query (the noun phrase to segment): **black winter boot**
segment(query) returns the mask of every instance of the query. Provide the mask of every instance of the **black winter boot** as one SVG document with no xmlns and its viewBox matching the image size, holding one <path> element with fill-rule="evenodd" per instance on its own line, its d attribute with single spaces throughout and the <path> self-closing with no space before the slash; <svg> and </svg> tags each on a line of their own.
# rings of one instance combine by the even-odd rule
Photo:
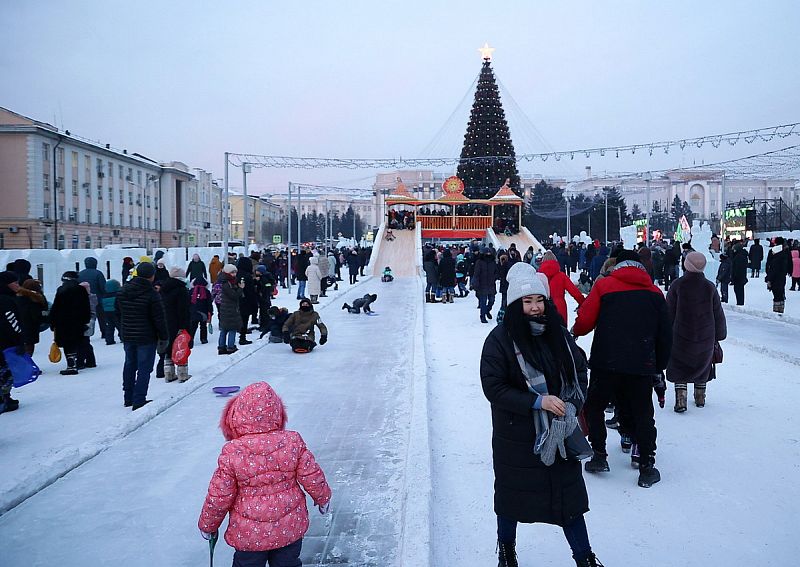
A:
<svg viewBox="0 0 800 567">
<path fill-rule="evenodd" d="M 639 466 L 639 471 L 638 486 L 645 488 L 649 488 L 654 484 L 661 480 L 660 473 L 651 459 L 649 462 L 641 462 Z"/>
<path fill-rule="evenodd" d="M 498 567 L 518 567 L 518 563 L 515 548 L 515 542 L 505 543 L 498 540 Z"/>
<path fill-rule="evenodd" d="M 576 567 L 604 567 L 602 563 L 598 560 L 594 553 L 590 553 L 586 558 L 579 560 L 575 558 Z"/>
<path fill-rule="evenodd" d="M 227 355 L 229 354 L 227 348 L 228 347 L 218 347 L 218 355 Z"/>
<path fill-rule="evenodd" d="M 77 354 L 66 354 L 67 364 L 67 368 L 60 371 L 61 375 L 78 375 L 77 362 Z"/>
<path fill-rule="evenodd" d="M 605 472 L 611 471 L 607 460 L 607 455 L 595 452 L 590 460 L 586 462 L 585 467 L 586 472 L 592 473 Z"/>
</svg>

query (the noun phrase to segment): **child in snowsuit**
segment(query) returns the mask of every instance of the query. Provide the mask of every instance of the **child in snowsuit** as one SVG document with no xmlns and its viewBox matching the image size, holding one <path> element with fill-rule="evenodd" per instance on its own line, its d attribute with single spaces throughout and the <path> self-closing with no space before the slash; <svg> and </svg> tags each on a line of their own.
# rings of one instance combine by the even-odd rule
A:
<svg viewBox="0 0 800 567">
<path fill-rule="evenodd" d="M 586 295 L 591 291 L 592 283 L 588 271 L 584 269 L 581 271 L 577 287 L 580 292 Z"/>
<path fill-rule="evenodd" d="M 352 306 L 346 303 L 343 304 L 342 309 L 347 309 L 350 314 L 360 314 L 362 308 L 365 314 L 371 314 L 372 312 L 370 306 L 377 298 L 377 294 L 366 294 L 361 298 L 354 300 Z"/>
<path fill-rule="evenodd" d="M 233 566 L 299 565 L 303 537 L 310 526 L 304 488 L 322 514 L 327 513 L 331 496 L 331 490 L 321 469 L 299 433 L 285 429 L 286 413 L 281 399 L 266 382 L 258 382 L 248 386 L 228 402 L 222 414 L 220 427 L 226 440 L 218 460 L 218 466 L 212 477 L 198 523 L 202 536 L 207 539 L 215 536 L 225 516 L 230 515 L 224 540 L 235 549 Z"/>
<path fill-rule="evenodd" d="M 284 342 L 289 344 L 294 352 L 303 353 L 310 352 L 316 345 L 314 327 L 317 326 L 320 330 L 321 335 L 319 344 L 324 345 L 327 341 L 328 332 L 327 328 L 322 321 L 318 313 L 314 311 L 311 301 L 307 298 L 303 298 L 300 302 L 299 310 L 291 314 L 284 324 L 282 328 Z"/>
<path fill-rule="evenodd" d="M 456 257 L 456 279 L 459 292 L 459 297 L 465 297 L 469 294 L 466 286 L 467 272 L 467 263 L 463 254 L 458 254 Z"/>
<path fill-rule="evenodd" d="M 386 266 L 383 272 L 381 280 L 383 282 L 389 282 L 393 281 L 394 277 L 392 273 L 390 266 Z"/>
<path fill-rule="evenodd" d="M 261 320 L 260 332 L 261 331 L 260 339 L 269 332 L 269 343 L 283 343 L 283 336 L 282 327 L 289 317 L 288 309 L 275 306 L 271 306 L 268 311 L 267 316 Z"/>
</svg>

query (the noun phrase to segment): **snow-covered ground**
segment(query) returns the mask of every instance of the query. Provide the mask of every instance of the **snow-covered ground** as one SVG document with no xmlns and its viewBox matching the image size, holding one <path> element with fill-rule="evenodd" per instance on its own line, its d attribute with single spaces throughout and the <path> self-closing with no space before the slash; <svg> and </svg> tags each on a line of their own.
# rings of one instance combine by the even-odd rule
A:
<svg viewBox="0 0 800 567">
<path fill-rule="evenodd" d="M 480 388 L 478 365 L 483 340 L 494 324 L 480 324 L 474 295 L 447 305 L 422 305 L 418 281 L 401 277 L 388 285 L 371 278 L 351 289 L 345 283 L 320 311 L 331 332 L 330 342 L 309 355 L 295 355 L 284 345 L 255 343 L 232 357 L 217 357 L 215 342 L 195 348 L 189 365 L 193 378 L 183 385 L 151 379 L 151 404 L 136 413 L 124 410 L 121 398 L 122 347 L 96 343 L 99 368 L 64 378 L 46 360 L 46 336 L 36 358 L 48 372 L 35 383 L 15 391 L 22 404 L 19 411 L 0 416 L 0 504 L 8 505 L 34 494 L 1 516 L 0 566 L 207 565 L 209 549 L 196 530 L 196 519 L 223 440 L 216 424 L 225 401 L 211 394 L 210 387 L 268 380 L 287 403 L 290 428 L 300 431 L 323 467 L 334 490 L 332 513 L 324 518 L 314 510 L 302 557 L 306 565 L 427 565 L 426 546 L 431 541 L 433 565 L 485 566 L 495 562 L 495 520 L 492 508 L 491 425 L 489 407 Z M 800 501 L 800 422 L 796 410 L 800 380 L 800 325 L 768 319 L 772 300 L 761 283 L 748 285 L 747 306 L 764 316 L 729 311 L 729 337 L 718 379 L 709 385 L 707 408 L 672 413 L 673 393 L 668 394 L 666 409 L 657 410 L 658 464 L 664 480 L 649 490 L 639 488 L 625 454 L 611 450 L 611 474 L 587 477 L 591 511 L 586 517 L 593 546 L 605 565 L 791 565 L 794 521 Z M 569 564 L 569 550 L 559 529 L 538 524 L 519 528 L 519 549 L 522 565 Z M 375 317 L 355 316 L 340 310 L 341 302 L 372 291 L 379 293 Z M 233 551 L 220 541 L 214 564 L 228 565 Z M 788 292 L 787 310 L 800 318 L 800 292 Z M 278 303 L 296 306 L 283 292 Z M 578 341 L 588 351 L 591 336 Z"/>
</svg>

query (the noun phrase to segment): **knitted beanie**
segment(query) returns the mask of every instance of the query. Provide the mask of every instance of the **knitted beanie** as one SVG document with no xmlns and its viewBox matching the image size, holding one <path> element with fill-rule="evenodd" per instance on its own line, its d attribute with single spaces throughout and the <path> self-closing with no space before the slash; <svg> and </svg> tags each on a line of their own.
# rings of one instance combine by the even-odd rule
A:
<svg viewBox="0 0 800 567">
<path fill-rule="evenodd" d="M 231 274 L 237 273 L 238 270 L 234 264 L 226 264 L 223 268 L 223 272 L 230 275 Z"/>
<path fill-rule="evenodd" d="M 684 267 L 687 272 L 696 273 L 701 273 L 703 272 L 707 262 L 706 257 L 702 253 L 695 251 L 688 253 L 684 261 Z"/>
<path fill-rule="evenodd" d="M 155 276 L 155 267 L 152 263 L 148 262 L 141 262 L 136 268 L 136 272 L 137 276 L 145 278 L 149 278 Z"/>
<path fill-rule="evenodd" d="M 541 295 L 549 299 L 550 295 L 549 283 L 546 277 L 542 274 L 538 274 L 533 266 L 524 262 L 516 262 L 509 270 L 506 277 L 508 284 L 508 289 L 506 295 L 508 305 L 520 298 L 529 295 Z"/>
<path fill-rule="evenodd" d="M 170 269 L 169 273 L 171 278 L 175 278 L 180 279 L 184 278 L 186 274 L 184 269 L 180 267 L 174 267 Z"/>
</svg>

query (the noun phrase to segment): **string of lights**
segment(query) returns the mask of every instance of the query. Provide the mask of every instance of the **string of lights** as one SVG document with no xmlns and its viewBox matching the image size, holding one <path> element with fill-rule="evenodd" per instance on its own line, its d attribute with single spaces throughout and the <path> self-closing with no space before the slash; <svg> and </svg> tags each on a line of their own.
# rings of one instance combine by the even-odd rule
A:
<svg viewBox="0 0 800 567">
<path fill-rule="evenodd" d="M 724 143 L 734 146 L 742 141 L 748 144 L 758 141 L 769 142 L 775 139 L 780 139 L 800 135 L 800 122 L 747 130 L 690 138 L 617 146 L 601 147 L 552 152 L 521 154 L 515 157 L 503 156 L 428 158 L 331 158 L 275 156 L 229 152 L 229 163 L 237 168 L 246 163 L 258 168 L 306 169 L 336 168 L 341 169 L 395 169 L 429 167 L 445 167 L 460 164 L 502 164 L 502 163 L 540 160 L 544 163 L 551 158 L 556 161 L 583 156 L 587 158 L 593 155 L 603 156 L 612 155 L 619 157 L 620 153 L 648 152 L 650 156 L 656 151 L 667 153 L 673 148 L 683 149 L 689 146 L 701 148 L 707 145 L 718 148 Z"/>
</svg>

